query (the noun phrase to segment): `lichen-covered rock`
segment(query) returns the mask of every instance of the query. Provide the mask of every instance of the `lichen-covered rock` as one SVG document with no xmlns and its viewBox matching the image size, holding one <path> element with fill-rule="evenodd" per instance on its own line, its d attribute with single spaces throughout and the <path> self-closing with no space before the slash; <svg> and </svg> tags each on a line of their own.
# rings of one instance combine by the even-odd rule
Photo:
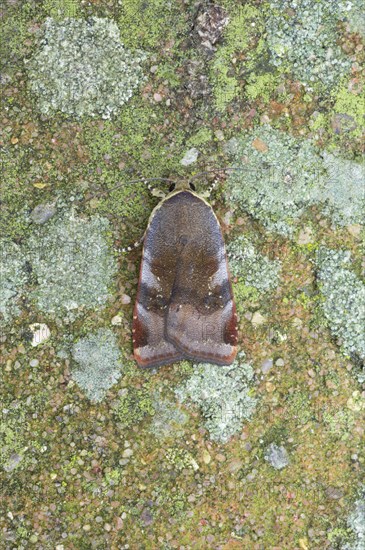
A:
<svg viewBox="0 0 365 550">
<path fill-rule="evenodd" d="M 251 394 L 251 390 L 253 378 L 253 370 L 250 364 L 244 362 L 244 354 L 240 353 L 238 359 L 230 366 L 219 366 L 211 364 L 204 364 L 194 365 L 194 373 L 187 381 L 174 391 L 182 403 L 189 399 L 200 408 L 204 419 L 204 425 L 209 432 L 211 439 L 224 443 L 228 441 L 230 437 L 240 431 L 245 420 L 249 420 L 255 408 L 257 400 Z"/>
<path fill-rule="evenodd" d="M 349 25 L 350 31 L 358 33 L 363 37 L 365 36 L 365 15 L 364 8 L 362 0 L 343 0 L 338 3 L 338 8 L 340 13 L 341 19 L 347 21 Z"/>
<path fill-rule="evenodd" d="M 27 273 L 25 267 L 25 260 L 20 247 L 13 242 L 4 239 L 0 241 L 0 326 L 7 324 L 21 312 L 17 303 L 20 296 L 21 290 L 27 279 Z"/>
<path fill-rule="evenodd" d="M 353 511 L 350 515 L 347 522 L 350 529 L 354 537 L 353 543 L 347 543 L 343 546 L 341 550 L 365 550 L 365 490 L 363 490 L 360 498 L 355 502 L 355 506 Z"/>
<path fill-rule="evenodd" d="M 310 205 L 318 204 L 337 226 L 362 222 L 364 209 L 363 182 L 363 165 L 326 152 L 322 153 L 311 141 L 297 139 L 268 125 L 264 125 L 253 131 L 249 131 L 238 137 L 230 140 L 225 146 L 227 153 L 231 155 L 238 170 L 232 171 L 227 182 L 227 192 L 230 200 L 259 220 L 270 230 L 286 235 L 291 235 L 295 222 Z"/>
<path fill-rule="evenodd" d="M 336 337 L 346 353 L 353 355 L 365 361 L 365 340 L 364 336 L 365 316 L 365 286 L 350 268 L 351 252 L 321 248 L 317 255 L 318 277 L 321 292 L 324 298 L 322 309 L 327 320 L 332 334 Z"/>
<path fill-rule="evenodd" d="M 86 337 L 81 339 L 73 345 L 71 352 L 73 358 L 77 365 L 72 371 L 72 377 L 79 386 L 91 401 L 99 402 L 103 399 L 108 389 L 112 387 L 122 375 L 122 368 L 121 355 L 115 335 L 108 329 L 100 329 L 95 333 L 90 334 Z"/>
<path fill-rule="evenodd" d="M 132 53 L 123 46 L 120 39 L 120 32 L 115 22 L 105 18 L 91 17 L 86 20 L 71 18 L 66 18 L 60 21 L 48 17 L 44 24 L 44 33 L 38 50 L 28 64 L 28 72 L 31 92 L 35 94 L 40 111 L 47 115 L 60 111 L 72 116 L 101 116 L 106 119 L 119 111 L 120 107 L 130 99 L 134 91 L 143 79 L 141 64 L 146 55 L 139 51 Z"/>
<path fill-rule="evenodd" d="M 362 223 L 365 218 L 364 169 L 364 164 L 359 163 L 341 158 L 330 153 L 324 152 L 323 155 L 324 166 L 326 170 L 326 180 L 323 192 L 324 212 L 328 214 L 336 225 L 347 225 L 351 224 Z"/>
<path fill-rule="evenodd" d="M 271 0 L 269 14 L 267 20 L 267 38 L 270 51 L 272 55 L 272 63 L 284 70 L 291 71 L 308 89 L 312 89 L 317 85 L 329 89 L 336 84 L 350 70 L 351 62 L 338 45 L 338 36 L 337 25 L 341 12 L 337 3 L 329 2 L 325 0 L 300 0 L 296 3 L 289 0 Z"/>
<path fill-rule="evenodd" d="M 282 469 L 289 464 L 289 459 L 288 454 L 286 450 L 283 446 L 279 446 L 274 443 L 271 443 L 266 451 L 264 459 L 269 462 L 271 466 L 278 470 Z"/>
<path fill-rule="evenodd" d="M 267 228 L 289 236 L 292 232 L 294 220 L 300 217 L 306 207 L 314 202 L 319 188 L 324 186 L 324 168 L 317 150 L 310 141 L 299 141 L 283 132 L 272 128 L 268 125 L 264 125 L 256 130 L 245 133 L 240 138 L 235 138 L 226 144 L 226 151 L 234 157 L 236 167 L 242 169 L 231 172 L 227 184 L 227 191 L 229 198 L 262 222 Z"/>
<path fill-rule="evenodd" d="M 109 223 L 106 219 L 96 216 L 88 220 L 76 217 L 71 214 L 59 219 L 55 219 L 40 227 L 31 237 L 28 244 L 28 257 L 33 269 L 33 273 L 37 281 L 37 285 L 31 294 L 40 310 L 44 312 L 72 319 L 80 315 L 84 309 L 93 309 L 103 306 L 109 297 L 109 288 L 116 270 L 116 265 L 105 236 Z"/>
<path fill-rule="evenodd" d="M 256 251 L 252 243 L 247 240 L 243 235 L 230 242 L 227 247 L 227 251 L 229 260 L 230 272 L 232 276 L 242 278 L 247 286 L 251 286 L 262 292 L 275 288 L 278 284 L 280 269 L 280 262 L 276 260 L 273 261 Z"/>
</svg>

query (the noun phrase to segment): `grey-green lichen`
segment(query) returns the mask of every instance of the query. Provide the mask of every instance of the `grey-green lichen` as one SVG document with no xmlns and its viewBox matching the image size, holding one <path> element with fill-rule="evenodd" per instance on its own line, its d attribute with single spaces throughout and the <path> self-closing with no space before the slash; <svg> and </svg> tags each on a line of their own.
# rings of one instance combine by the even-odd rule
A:
<svg viewBox="0 0 365 550">
<path fill-rule="evenodd" d="M 365 361 L 365 339 L 364 335 L 365 317 L 365 286 L 350 268 L 350 252 L 341 250 L 333 250 L 322 247 L 317 253 L 318 281 L 324 299 L 321 306 L 325 317 L 328 322 L 331 331 L 347 354 L 354 355 Z"/>
<path fill-rule="evenodd" d="M 13 242 L 4 239 L 0 241 L 0 326 L 7 324 L 20 313 L 18 302 L 23 286 L 26 282 L 27 276 L 24 257 L 19 246 Z"/>
<path fill-rule="evenodd" d="M 78 340 L 72 347 L 71 353 L 73 360 L 78 364 L 72 370 L 72 378 L 85 393 L 91 401 L 98 402 L 104 398 L 107 390 L 113 386 L 121 376 L 122 372 L 122 368 L 121 353 L 118 346 L 116 338 L 112 331 L 108 329 L 99 329 L 98 331 Z"/>
<path fill-rule="evenodd" d="M 236 167 L 241 169 L 233 171 L 228 178 L 227 191 L 229 198 L 262 222 L 269 229 L 287 235 L 291 235 L 293 223 L 303 212 L 306 207 L 314 202 L 314 190 L 323 184 L 324 169 L 322 165 L 316 148 L 308 141 L 300 141 L 283 132 L 273 129 L 268 125 L 264 125 L 256 130 L 245 133 L 240 138 L 234 138 L 226 144 L 226 149 L 234 158 Z"/>
<path fill-rule="evenodd" d="M 146 55 L 139 51 L 133 53 L 124 47 L 120 39 L 120 32 L 115 22 L 105 18 L 92 17 L 85 19 L 66 18 L 60 21 L 48 17 L 44 22 L 44 32 L 38 50 L 28 64 L 29 88 L 36 97 L 38 107 L 42 113 L 49 115 L 57 111 L 77 117 L 84 115 L 101 117 L 107 119 L 119 111 L 121 106 L 130 99 L 134 91 L 143 80 L 141 64 Z"/>
<path fill-rule="evenodd" d="M 346 543 L 340 550 L 365 550 L 365 489 L 363 489 L 360 497 L 355 503 L 354 510 L 350 515 L 347 522 L 353 536 L 353 543 Z"/>
<path fill-rule="evenodd" d="M 153 397 L 152 401 L 154 409 L 154 414 L 151 419 L 150 428 L 151 433 L 156 437 L 160 439 L 169 438 L 167 437 L 176 438 L 181 437 L 184 432 L 184 424 L 186 424 L 188 417 L 186 413 L 178 408 L 177 404 L 167 399 L 162 397 L 156 392 Z"/>
<path fill-rule="evenodd" d="M 246 132 L 242 135 L 227 142 L 225 149 L 232 156 L 236 169 L 230 175 L 226 186 L 229 199 L 260 221 L 270 230 L 291 236 L 295 222 L 309 206 L 318 204 L 337 226 L 361 222 L 364 206 L 363 181 L 363 166 L 358 163 L 346 160 L 332 154 L 320 151 L 311 141 L 297 139 L 268 125 L 264 125 L 255 130 Z"/>
<path fill-rule="evenodd" d="M 348 22 L 351 32 L 355 32 L 360 34 L 363 38 L 365 35 L 365 17 L 364 8 L 362 0 L 344 0 L 339 2 L 339 8 L 342 19 Z"/>
<path fill-rule="evenodd" d="M 295 2 L 288 0 L 271 0 L 266 24 L 268 45 L 272 56 L 271 62 L 276 66 L 293 73 L 309 90 L 318 85 L 323 88 L 328 89 L 337 84 L 338 80 L 350 70 L 351 62 L 338 45 L 339 36 L 337 26 L 338 20 L 343 15 L 339 3 L 322 0 L 299 0 Z"/>
<path fill-rule="evenodd" d="M 355 162 L 341 158 L 325 151 L 323 154 L 323 160 L 326 171 L 326 179 L 322 197 L 321 198 L 324 205 L 324 212 L 329 215 L 336 225 L 343 225 L 359 223 L 363 223 L 365 215 L 364 168 L 364 163 Z"/>
<path fill-rule="evenodd" d="M 211 439 L 223 443 L 227 442 L 231 437 L 242 429 L 243 422 L 250 419 L 255 408 L 257 400 L 252 394 L 253 370 L 250 364 L 244 362 L 244 354 L 241 352 L 235 362 L 230 366 L 219 366 L 211 364 L 202 364 L 194 365 L 194 373 L 187 381 L 174 391 L 181 402 L 190 400 L 200 407 L 204 420 L 204 426 L 208 430 Z"/>
<path fill-rule="evenodd" d="M 109 296 L 109 289 L 112 282 L 112 278 L 116 271 L 116 263 L 111 253 L 105 233 L 109 227 L 109 223 L 106 219 L 96 216 L 88 220 L 76 216 L 73 212 L 58 219 L 52 218 L 48 223 L 37 228 L 29 240 L 29 248 L 28 255 L 37 283 L 31 294 L 37 306 L 41 311 L 70 319 L 74 319 L 86 309 L 93 309 L 104 306 Z"/>
<path fill-rule="evenodd" d="M 239 74 L 241 70 L 252 77 L 251 84 L 255 79 L 253 75 L 260 71 L 258 65 L 258 60 L 262 61 L 266 46 L 261 37 L 264 30 L 264 26 L 262 14 L 256 6 L 246 3 L 242 5 L 237 5 L 230 15 L 228 24 L 223 33 L 223 44 L 218 48 L 216 53 L 209 65 L 210 69 L 210 80 L 212 84 L 215 106 L 218 111 L 224 111 L 227 105 L 239 95 L 240 89 Z M 241 67 L 241 63 L 237 63 L 237 56 L 244 54 L 244 67 Z"/>
<path fill-rule="evenodd" d="M 275 260 L 271 260 L 267 257 L 257 252 L 253 244 L 245 236 L 240 236 L 227 245 L 227 250 L 229 261 L 230 271 L 232 276 L 242 278 L 246 286 L 251 286 L 262 292 L 273 289 L 277 286 L 279 279 L 279 275 L 281 266 L 279 261 Z"/>
</svg>

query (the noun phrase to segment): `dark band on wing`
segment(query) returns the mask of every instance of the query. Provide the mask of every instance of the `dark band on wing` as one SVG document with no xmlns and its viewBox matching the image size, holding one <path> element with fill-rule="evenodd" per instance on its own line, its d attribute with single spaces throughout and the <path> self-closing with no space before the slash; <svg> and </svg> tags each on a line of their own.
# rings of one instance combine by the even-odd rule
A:
<svg viewBox="0 0 365 550">
<path fill-rule="evenodd" d="M 231 287 L 229 281 L 225 280 L 222 284 L 217 286 L 210 290 L 205 287 L 202 289 L 193 289 L 189 287 L 174 287 L 173 292 L 173 302 L 181 304 L 190 304 L 194 305 L 198 312 L 204 315 L 208 315 L 216 311 L 224 308 L 232 299 Z"/>
<path fill-rule="evenodd" d="M 154 288 L 149 286 L 145 283 L 141 283 L 139 289 L 138 296 L 138 300 L 139 304 L 143 306 L 147 310 L 160 316 L 162 316 L 166 313 L 166 309 L 169 303 L 169 299 L 164 297 L 159 289 Z"/>
</svg>

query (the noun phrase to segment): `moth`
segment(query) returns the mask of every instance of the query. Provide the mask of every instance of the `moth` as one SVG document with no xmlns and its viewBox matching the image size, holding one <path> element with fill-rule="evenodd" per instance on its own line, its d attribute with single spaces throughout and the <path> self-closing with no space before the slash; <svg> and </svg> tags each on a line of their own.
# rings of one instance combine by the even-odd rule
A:
<svg viewBox="0 0 365 550">
<path fill-rule="evenodd" d="M 237 355 L 237 316 L 229 273 L 224 241 L 219 222 L 211 206 L 196 191 L 192 183 L 178 182 L 171 187 L 169 193 L 152 211 L 144 237 L 142 257 L 137 294 L 133 316 L 133 339 L 134 357 L 140 367 L 156 367 L 185 359 L 222 365 L 230 365 Z"/>
</svg>

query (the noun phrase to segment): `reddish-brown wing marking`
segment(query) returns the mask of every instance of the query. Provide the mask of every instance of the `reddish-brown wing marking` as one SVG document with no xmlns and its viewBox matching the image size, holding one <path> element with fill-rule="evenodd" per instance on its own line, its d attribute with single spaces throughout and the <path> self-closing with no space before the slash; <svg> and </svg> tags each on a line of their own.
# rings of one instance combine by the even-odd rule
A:
<svg viewBox="0 0 365 550">
<path fill-rule="evenodd" d="M 237 353 L 237 328 L 236 313 L 228 271 L 224 242 L 218 221 L 211 207 L 192 191 L 180 190 L 171 194 L 159 204 L 152 214 L 145 236 L 137 297 L 134 310 L 133 331 L 134 354 L 139 366 L 151 367 L 186 359 L 225 365 L 232 363 Z"/>
</svg>

